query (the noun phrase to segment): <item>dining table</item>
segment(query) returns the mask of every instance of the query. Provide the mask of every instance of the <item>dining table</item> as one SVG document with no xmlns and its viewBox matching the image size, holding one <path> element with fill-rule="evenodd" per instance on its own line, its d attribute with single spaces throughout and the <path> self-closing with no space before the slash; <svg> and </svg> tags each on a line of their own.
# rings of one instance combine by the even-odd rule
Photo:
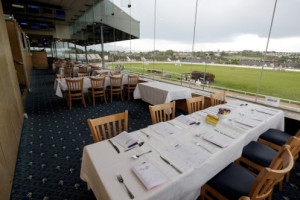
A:
<svg viewBox="0 0 300 200">
<path fill-rule="evenodd" d="M 240 157 L 243 149 L 249 142 L 257 140 L 261 134 L 271 128 L 284 130 L 284 115 L 283 111 L 237 100 L 233 100 L 221 105 L 213 106 L 197 112 L 187 115 L 181 115 L 172 120 L 151 125 L 142 129 L 127 133 L 136 138 L 139 143 L 143 142 L 143 146 L 138 146 L 129 150 L 118 142 L 117 138 L 111 138 L 109 142 L 106 140 L 88 145 L 84 147 L 83 151 L 80 175 L 81 179 L 87 183 L 88 189 L 92 189 L 95 196 L 98 200 L 121 200 L 131 199 L 127 192 L 125 187 L 118 180 L 117 175 L 121 175 L 124 182 L 134 197 L 134 199 L 149 200 L 194 200 L 198 198 L 202 186 L 219 172 Z M 146 175 L 141 177 L 136 171 L 137 168 L 144 165 L 149 165 L 149 163 L 156 169 L 154 174 L 160 174 L 162 178 L 162 183 L 150 189 L 146 187 L 145 178 L 149 183 L 159 176 L 153 175 L 153 171 L 145 171 Z M 214 125 L 206 120 L 208 116 L 218 117 L 218 123 Z M 230 113 L 220 116 L 220 111 L 225 109 Z M 119 149 L 120 153 L 116 151 L 111 142 Z M 147 153 L 136 159 L 135 156 L 145 153 Z"/>
<path fill-rule="evenodd" d="M 185 87 L 167 83 L 156 81 L 150 81 L 148 82 L 142 83 L 138 83 L 134 91 L 134 99 L 141 99 L 144 101 L 153 105 L 168 103 L 175 100 L 186 99 L 192 98 L 192 93 L 190 88 Z"/>
<path fill-rule="evenodd" d="M 78 64 L 78 65 L 73 67 L 73 76 L 76 77 L 77 77 L 80 70 L 80 68 L 84 67 L 86 65 L 82 64 Z M 60 67 L 58 71 L 59 74 L 64 74 L 65 69 L 64 67 Z M 90 66 L 87 67 L 87 72 L 92 72 L 92 67 Z"/>
<path fill-rule="evenodd" d="M 56 78 L 54 82 L 54 88 L 55 94 L 59 97 L 63 97 L 63 93 L 68 91 L 67 82 L 66 84 L 66 79 L 69 79 L 74 80 L 83 78 L 83 91 L 84 93 L 88 93 L 88 88 L 91 88 L 91 82 L 90 78 L 98 78 L 101 76 L 92 76 L 88 77 L 84 77 L 66 78 Z M 122 85 L 127 84 L 128 84 L 128 75 L 124 74 L 126 75 L 120 74 L 122 75 L 114 75 L 115 77 L 122 76 L 123 76 L 122 83 Z M 105 76 L 105 88 L 108 86 L 110 86 L 110 76 Z"/>
</svg>

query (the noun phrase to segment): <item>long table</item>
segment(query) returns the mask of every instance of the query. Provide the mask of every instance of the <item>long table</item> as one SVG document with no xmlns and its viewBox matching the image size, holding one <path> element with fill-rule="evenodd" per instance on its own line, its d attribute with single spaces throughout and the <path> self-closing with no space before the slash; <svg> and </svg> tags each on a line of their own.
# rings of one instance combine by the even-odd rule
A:
<svg viewBox="0 0 300 200">
<path fill-rule="evenodd" d="M 264 113 L 267 108 L 261 106 L 238 101 L 234 101 L 227 104 L 218 106 L 193 113 L 189 117 L 201 122 L 200 125 L 187 125 L 182 123 L 176 119 L 166 122 L 177 128 L 181 132 L 166 138 L 162 136 L 148 127 L 144 129 L 132 132 L 140 141 L 145 141 L 144 145 L 124 153 L 123 147 L 114 142 L 121 151 L 119 155 L 107 140 L 86 146 L 83 151 L 81 171 L 80 175 L 81 179 L 87 182 L 88 188 L 93 190 L 95 195 L 98 200 L 109 200 L 130 199 L 124 188 L 117 180 L 116 175 L 121 174 L 128 187 L 134 195 L 135 199 L 152 200 L 194 200 L 199 196 L 201 186 L 209 180 L 229 164 L 241 156 L 242 150 L 250 141 L 255 140 L 264 132 L 270 128 L 275 128 L 280 130 L 284 130 L 284 112 L 277 110 L 273 110 L 272 115 Z M 167 178 L 167 182 L 151 190 L 147 190 L 132 171 L 132 167 L 140 164 L 144 162 L 150 162 Z M 169 150 L 169 149 L 179 144 L 187 144 L 200 149 L 209 153 L 209 158 L 204 161 L 200 166 L 193 166 Z M 204 141 L 201 134 L 220 134 L 215 130 L 226 132 L 228 136 L 222 135 L 228 139 L 231 143 L 227 148 L 221 148 L 209 142 Z M 207 123 L 204 121 L 206 114 L 212 113 L 214 109 L 223 108 L 231 108 L 231 112 L 226 119 L 221 119 L 216 127 Z M 257 125 L 252 128 L 241 124 L 237 122 L 239 119 L 260 116 L 257 120 Z M 160 159 L 160 155 L 166 158 L 184 173 L 180 174 Z M 132 155 L 142 153 L 152 149 L 152 153 L 143 156 L 136 160 L 131 158 Z M 144 133 L 150 134 L 150 138 L 146 137 Z M 201 142 L 200 146 L 195 144 Z"/>
<path fill-rule="evenodd" d="M 66 92 L 68 89 L 65 78 L 56 78 L 54 84 L 54 89 L 57 96 L 62 97 L 63 97 L 63 92 Z M 86 93 L 88 92 L 88 88 L 92 87 L 91 86 L 91 82 L 89 77 L 83 77 L 84 81 L 83 82 L 83 92 Z M 123 75 L 122 84 L 122 85 L 127 84 L 128 84 L 128 75 Z M 109 76 L 106 76 L 105 83 L 105 87 L 110 86 L 110 80 Z M 75 79 L 81 79 L 79 78 L 72 78 Z M 95 75 L 94 78 L 97 78 Z M 120 75 L 116 75 L 114 76 L 118 76 Z"/>
<path fill-rule="evenodd" d="M 139 83 L 134 91 L 134 99 L 140 99 L 140 98 L 144 101 L 153 105 L 163 104 L 164 103 L 168 103 L 174 100 L 185 99 L 192 98 L 191 91 L 191 89 L 189 88 L 178 86 L 173 84 L 169 84 L 161 82 L 155 81 L 151 81 L 149 82 L 143 83 Z"/>
</svg>

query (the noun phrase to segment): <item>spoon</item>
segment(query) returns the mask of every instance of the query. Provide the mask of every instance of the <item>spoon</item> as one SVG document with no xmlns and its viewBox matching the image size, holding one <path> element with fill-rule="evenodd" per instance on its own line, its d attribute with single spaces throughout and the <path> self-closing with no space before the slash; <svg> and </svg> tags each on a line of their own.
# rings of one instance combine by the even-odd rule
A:
<svg viewBox="0 0 300 200">
<path fill-rule="evenodd" d="M 133 149 L 137 147 L 138 146 L 135 146 L 131 148 L 125 150 L 124 152 L 126 152 Z M 137 145 L 140 147 L 145 143 L 143 142 L 141 142 Z"/>
<path fill-rule="evenodd" d="M 148 150 L 150 151 L 137 155 L 132 155 L 131 158 L 136 159 L 137 159 L 141 156 L 145 154 L 153 152 L 151 151 L 153 150 Z"/>
</svg>

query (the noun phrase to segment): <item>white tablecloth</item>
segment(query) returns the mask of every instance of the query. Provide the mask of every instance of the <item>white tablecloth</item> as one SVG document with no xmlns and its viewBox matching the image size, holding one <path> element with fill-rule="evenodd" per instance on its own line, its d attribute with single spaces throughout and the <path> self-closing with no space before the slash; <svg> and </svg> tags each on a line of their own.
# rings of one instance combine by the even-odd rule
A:
<svg viewBox="0 0 300 200">
<path fill-rule="evenodd" d="M 144 101 L 153 105 L 168 103 L 174 100 L 185 99 L 192 98 L 191 92 L 190 88 L 183 87 L 171 84 L 164 83 L 162 82 L 153 81 L 151 82 L 141 83 L 137 84 L 137 86 L 134 92 L 134 99 L 140 99 L 140 98 Z"/>
<path fill-rule="evenodd" d="M 95 70 L 92 72 L 92 76 L 93 76 L 97 75 L 97 71 L 98 73 L 103 72 L 108 72 L 108 75 L 110 75 L 110 71 L 112 70 Z"/>
<path fill-rule="evenodd" d="M 65 78 L 57 78 L 54 83 L 54 89 L 57 96 L 62 97 L 63 97 L 63 92 L 67 91 L 68 90 Z M 91 86 L 91 83 L 90 78 L 86 77 L 84 77 L 83 88 L 83 92 L 86 93 L 88 92 L 88 88 L 92 87 Z M 127 84 L 128 84 L 128 76 L 123 74 L 122 85 Z M 110 79 L 108 75 L 105 80 L 105 87 L 110 86 Z M 79 78 L 75 78 L 73 79 L 77 79 Z M 96 78 L 95 76 L 94 78 Z"/>
<path fill-rule="evenodd" d="M 147 128 L 143 129 L 152 136 L 148 139 L 142 132 L 136 131 L 131 133 L 138 137 L 140 141 L 146 142 L 142 147 L 136 148 L 125 153 L 123 148 L 115 142 L 113 143 L 122 151 L 118 155 L 114 148 L 106 141 L 104 141 L 89 145 L 84 148 L 82 160 L 81 172 L 80 176 L 82 180 L 86 181 L 88 185 L 93 191 L 98 200 L 109 200 L 130 199 L 127 194 L 124 188 L 117 180 L 116 175 L 121 173 L 128 187 L 134 195 L 135 199 L 152 200 L 194 200 L 199 196 L 201 186 L 204 184 L 230 163 L 240 157 L 243 147 L 253 140 L 256 140 L 262 133 L 270 128 L 275 128 L 283 131 L 284 123 L 284 115 L 282 111 L 277 111 L 274 116 L 265 115 L 265 120 L 255 127 L 251 128 L 237 124 L 229 119 L 239 118 L 242 113 L 257 112 L 252 110 L 260 106 L 249 104 L 245 107 L 236 106 L 236 109 L 231 112 L 230 118 L 222 119 L 219 123 L 217 127 L 226 126 L 233 130 L 238 131 L 238 137 L 234 139 L 229 138 L 232 142 L 229 147 L 223 148 L 217 147 L 215 153 L 210 153 L 210 157 L 198 168 L 194 168 L 189 165 L 167 150 L 170 146 L 179 142 L 194 145 L 199 148 L 195 143 L 202 138 L 196 136 L 196 134 L 204 130 L 208 132 L 214 131 L 215 127 L 204 122 L 204 112 L 200 111 L 190 115 L 201 122 L 200 126 L 196 125 L 190 126 L 181 124 L 177 119 L 168 122 L 181 127 L 180 134 L 176 134 L 169 137 L 165 138 Z M 146 161 L 152 163 L 162 173 L 167 177 L 168 181 L 154 189 L 147 191 L 143 185 L 132 171 L 132 167 L 140 164 Z M 166 158 L 184 173 L 179 175 L 175 170 L 160 159 L 159 154 Z M 150 148 L 153 152 L 145 155 L 136 160 L 131 158 L 132 155 L 148 151 Z"/>
</svg>

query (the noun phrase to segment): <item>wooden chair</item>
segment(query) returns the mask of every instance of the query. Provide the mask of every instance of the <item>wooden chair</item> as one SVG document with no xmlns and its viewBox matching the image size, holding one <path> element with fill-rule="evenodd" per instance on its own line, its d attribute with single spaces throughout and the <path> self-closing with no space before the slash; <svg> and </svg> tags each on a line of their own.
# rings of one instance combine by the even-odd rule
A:
<svg viewBox="0 0 300 200">
<path fill-rule="evenodd" d="M 95 106 L 95 98 L 98 97 L 104 97 L 104 100 L 107 105 L 107 102 L 105 92 L 105 77 L 100 77 L 102 78 L 91 78 L 91 88 L 88 88 L 89 104 L 91 95 L 93 99 L 93 106 Z"/>
<path fill-rule="evenodd" d="M 277 151 L 263 144 L 258 142 L 252 141 L 246 146 L 245 146 L 243 150 L 242 155 L 236 162 L 239 163 L 241 162 L 259 171 L 261 171 L 264 167 L 268 167 L 272 165 L 272 162 L 275 162 Z M 295 162 L 298 158 L 298 154 L 300 150 L 300 139 L 296 137 L 292 136 L 294 137 L 290 137 L 286 144 L 290 146 L 290 151 L 293 157 L 293 159 Z M 279 189 L 281 191 L 282 189 L 282 178 Z M 286 181 L 288 181 L 289 177 L 289 173 L 287 173 Z M 282 145 L 281 150 L 283 147 Z"/>
<path fill-rule="evenodd" d="M 63 74 L 56 74 L 56 78 L 61 78 L 59 79 L 64 78 L 65 78 L 65 75 Z"/>
<path fill-rule="evenodd" d="M 201 97 L 195 97 L 190 99 L 186 99 L 187 108 L 188 112 L 188 114 L 190 114 L 197 111 L 204 109 L 204 96 L 199 96 Z"/>
<path fill-rule="evenodd" d="M 80 79 L 76 80 L 74 80 L 66 79 L 67 86 L 68 88 L 68 92 L 67 101 L 70 111 L 72 108 L 72 100 L 77 100 L 81 99 L 83 104 L 85 108 L 86 107 L 85 98 L 84 100 L 83 85 L 83 78 Z"/>
<path fill-rule="evenodd" d="M 96 119 L 88 119 L 87 121 L 93 137 L 94 143 L 104 140 L 108 139 L 115 136 L 123 131 L 128 131 L 128 112 L 127 110 L 123 113 L 121 113 L 107 116 L 98 118 Z M 122 120 L 123 122 L 123 130 L 122 127 Z"/>
<path fill-rule="evenodd" d="M 82 66 L 84 67 L 79 67 L 79 73 L 87 73 L 88 71 L 88 66 Z"/>
<path fill-rule="evenodd" d="M 124 93 L 128 92 L 128 100 L 130 100 L 130 93 L 133 93 L 135 89 L 138 82 L 139 76 L 137 75 L 129 75 L 128 78 L 128 84 L 125 84 L 124 87 Z"/>
<path fill-rule="evenodd" d="M 73 75 L 73 68 L 71 67 L 65 67 L 64 70 L 64 74 L 71 74 L 72 77 Z"/>
<path fill-rule="evenodd" d="M 109 75 L 108 74 L 108 72 L 96 72 L 96 75 L 105 76 Z"/>
<path fill-rule="evenodd" d="M 97 66 L 93 66 L 92 64 L 91 69 L 92 73 L 94 70 L 99 70 L 101 68 Z"/>
<path fill-rule="evenodd" d="M 112 77 L 111 75 L 110 80 L 110 86 L 107 86 L 107 90 L 110 95 L 111 99 L 111 101 L 112 103 L 113 95 L 120 95 L 123 102 L 122 82 L 123 78 L 122 76 L 118 77 Z"/>
<path fill-rule="evenodd" d="M 90 73 L 88 72 L 84 72 L 86 73 L 78 73 L 78 77 L 83 77 L 90 76 Z"/>
<path fill-rule="evenodd" d="M 289 146 L 285 145 L 276 155 L 277 159 L 270 166 L 270 168 L 263 168 L 260 172 L 257 177 L 236 163 L 232 163 L 229 165 L 210 180 L 201 188 L 200 200 L 213 199 L 211 196 L 213 196 L 220 200 L 239 199 L 243 199 L 260 200 L 268 198 L 270 200 L 271 200 L 274 186 L 277 183 L 284 177 L 284 175 L 292 169 L 294 163 L 292 154 L 289 150 Z"/>
<path fill-rule="evenodd" d="M 210 94 L 211 102 L 211 106 L 222 104 L 226 103 L 226 93 L 224 92 L 220 93 L 214 94 Z"/>
<path fill-rule="evenodd" d="M 65 78 L 72 77 L 71 73 L 66 73 L 68 74 L 64 74 L 64 76 Z"/>
<path fill-rule="evenodd" d="M 121 71 L 111 71 L 110 74 L 112 76 L 121 74 Z"/>
<path fill-rule="evenodd" d="M 287 143 L 288 139 L 292 136 L 289 134 L 276 129 L 269 129 L 261 135 L 260 136 L 258 140 L 258 142 L 262 143 L 274 149 L 279 150 L 283 145 Z M 295 136 L 299 138 L 300 138 L 300 129 L 299 129 Z"/>
<path fill-rule="evenodd" d="M 149 106 L 150 113 L 151 115 L 153 125 L 154 124 L 161 122 L 166 121 L 173 119 L 174 119 L 175 115 L 175 101 L 169 103 L 152 106 Z"/>
</svg>

